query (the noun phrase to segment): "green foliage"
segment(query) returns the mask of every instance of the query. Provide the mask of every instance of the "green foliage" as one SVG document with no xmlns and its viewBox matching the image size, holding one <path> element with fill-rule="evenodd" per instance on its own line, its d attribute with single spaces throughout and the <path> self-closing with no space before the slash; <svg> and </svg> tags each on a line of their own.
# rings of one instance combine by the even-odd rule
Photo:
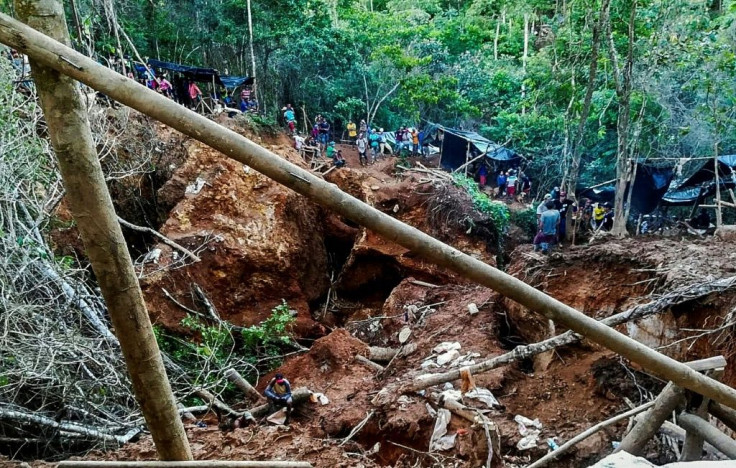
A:
<svg viewBox="0 0 736 468">
<path fill-rule="evenodd" d="M 533 238 L 536 234 L 538 230 L 538 224 L 536 212 L 535 208 L 529 208 L 524 210 L 511 211 L 510 216 L 510 223 L 518 227 L 528 236 Z"/>
<path fill-rule="evenodd" d="M 499 239 L 505 232 L 509 225 L 510 215 L 510 211 L 505 203 L 491 199 L 488 195 L 480 190 L 477 183 L 473 179 L 458 173 L 453 175 L 456 185 L 465 189 L 472 199 L 474 208 L 491 219 Z"/>
<path fill-rule="evenodd" d="M 283 347 L 291 343 L 291 338 L 289 332 L 289 328 L 295 320 L 286 302 L 282 300 L 282 303 L 274 308 L 270 317 L 256 326 L 250 326 L 241 331 L 244 343 L 244 351 L 249 354 L 258 356 L 263 355 L 271 357 L 276 356 L 280 353 Z"/>
</svg>

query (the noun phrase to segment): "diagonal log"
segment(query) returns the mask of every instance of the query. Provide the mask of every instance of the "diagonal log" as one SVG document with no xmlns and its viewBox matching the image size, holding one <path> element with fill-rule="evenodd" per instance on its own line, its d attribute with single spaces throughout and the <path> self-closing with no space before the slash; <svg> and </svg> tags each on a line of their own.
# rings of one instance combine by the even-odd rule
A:
<svg viewBox="0 0 736 468">
<path fill-rule="evenodd" d="M 705 420 L 696 415 L 687 413 L 681 413 L 677 418 L 677 424 L 682 427 L 688 432 L 696 433 L 718 450 L 726 455 L 730 460 L 736 460 L 736 441 L 727 436 Z"/>
<path fill-rule="evenodd" d="M 657 300 L 645 304 L 634 306 L 625 311 L 603 319 L 600 323 L 612 327 L 653 315 L 662 313 L 671 307 L 707 296 L 711 294 L 722 293 L 736 286 L 736 275 L 722 279 L 694 284 L 679 288 L 665 294 Z M 537 343 L 514 348 L 514 350 L 468 367 L 469 371 L 473 374 L 481 373 L 552 350 L 559 347 L 575 343 L 582 340 L 583 336 L 572 331 L 568 331 L 559 335 Z M 405 393 L 415 391 L 459 379 L 461 370 L 455 370 L 440 374 L 426 374 L 417 377 L 401 390 Z"/>
<path fill-rule="evenodd" d="M 651 373 L 736 409 L 736 390 L 702 375 L 682 364 L 622 334 L 551 297 L 518 279 L 437 240 L 432 237 L 385 214 L 342 191 L 338 187 L 291 163 L 242 136 L 107 68 L 77 52 L 4 14 L 0 14 L 0 42 L 15 48 L 35 61 L 80 81 L 112 98 L 160 121 L 202 142 L 347 218 L 412 251 L 422 258 L 451 270 L 463 277 L 490 288 L 559 324 L 576 332 L 640 365 Z"/>
</svg>

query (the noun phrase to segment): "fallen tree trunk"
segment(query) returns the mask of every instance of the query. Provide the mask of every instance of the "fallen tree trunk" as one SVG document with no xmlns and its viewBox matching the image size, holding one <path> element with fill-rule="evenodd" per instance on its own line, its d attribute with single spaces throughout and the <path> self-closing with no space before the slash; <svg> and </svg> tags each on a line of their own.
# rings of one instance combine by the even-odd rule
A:
<svg viewBox="0 0 736 468">
<path fill-rule="evenodd" d="M 736 409 L 736 390 L 693 371 L 679 362 L 643 345 L 551 297 L 518 279 L 439 241 L 417 229 L 407 225 L 345 193 L 336 186 L 291 163 L 217 123 L 184 108 L 175 102 L 126 78 L 4 14 L 0 14 L 0 41 L 27 55 L 36 61 L 82 82 L 114 99 L 158 120 L 210 146 L 303 195 L 390 240 L 412 251 L 424 259 L 448 268 L 463 277 L 490 288 L 557 323 L 574 331 L 640 365 L 653 374 Z"/>
<path fill-rule="evenodd" d="M 611 316 L 601 320 L 600 323 L 612 327 L 653 315 L 666 311 L 668 308 L 712 294 L 721 293 L 732 288 L 736 287 L 736 275 L 728 278 L 685 286 L 665 294 L 657 300 L 644 304 L 635 306 L 623 312 Z M 471 373 L 476 374 L 489 371 L 504 365 L 529 358 L 536 355 L 567 345 L 580 341 L 585 337 L 572 331 L 568 331 L 562 334 L 537 343 L 518 347 L 507 353 L 468 367 Z M 404 394 L 447 382 L 451 382 L 460 378 L 460 370 L 454 370 L 440 374 L 427 374 L 416 377 L 412 382 L 401 389 Z"/>
<path fill-rule="evenodd" d="M 669 421 L 665 421 L 659 429 L 659 433 L 671 437 L 680 442 L 684 443 L 686 436 L 686 430 L 679 426 Z M 717 459 L 728 459 L 728 457 L 706 441 L 704 444 L 704 450 L 707 455 Z M 640 414 L 637 419 L 645 415 Z"/>
<path fill-rule="evenodd" d="M 225 413 L 232 416 L 236 416 L 240 414 L 226 404 L 215 397 L 212 393 L 207 390 L 203 388 L 199 388 L 195 389 L 193 393 L 204 401 L 210 406 L 216 408 L 220 412 Z"/>
<path fill-rule="evenodd" d="M 730 408 L 724 406 L 716 402 L 711 401 L 708 408 L 709 412 L 718 419 L 725 425 L 730 429 L 736 432 L 736 411 Z"/>
<path fill-rule="evenodd" d="M 377 363 L 361 355 L 356 355 L 355 359 L 359 362 L 370 367 L 375 370 L 375 371 L 380 372 L 384 371 L 384 367 Z"/>
<path fill-rule="evenodd" d="M 703 419 L 695 415 L 685 413 L 681 413 L 677 418 L 677 424 L 682 427 L 688 432 L 693 432 L 699 435 L 709 443 L 732 460 L 736 460 L 736 442 Z"/>
<path fill-rule="evenodd" d="M 390 348 L 382 347 L 369 347 L 369 359 L 373 361 L 388 362 L 392 360 L 398 353 L 399 349 Z"/>
<path fill-rule="evenodd" d="M 265 400 L 265 398 L 246 380 L 233 368 L 228 368 L 224 373 L 225 376 L 248 397 L 252 399 L 256 402 L 261 402 Z"/>
</svg>

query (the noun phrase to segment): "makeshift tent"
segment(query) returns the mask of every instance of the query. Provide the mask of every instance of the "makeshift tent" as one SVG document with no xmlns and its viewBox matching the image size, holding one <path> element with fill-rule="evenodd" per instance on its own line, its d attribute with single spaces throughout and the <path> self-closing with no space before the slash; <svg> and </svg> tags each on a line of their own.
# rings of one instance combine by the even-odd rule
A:
<svg viewBox="0 0 736 468">
<path fill-rule="evenodd" d="M 229 89 L 233 89 L 243 85 L 253 85 L 254 81 L 254 77 L 228 76 L 223 75 L 219 77 L 221 82 L 225 88 Z"/>
<path fill-rule="evenodd" d="M 674 183 L 673 188 L 664 195 L 663 200 L 664 204 L 673 206 L 692 205 L 704 198 L 712 196 L 716 193 L 714 162 L 713 160 L 705 160 L 689 175 L 681 180 Z M 718 168 L 721 190 L 726 190 L 736 187 L 736 155 L 726 155 L 718 157 Z"/>
<path fill-rule="evenodd" d="M 464 164 L 469 160 L 484 154 L 497 165 L 500 163 L 509 166 L 514 166 L 522 158 L 518 154 L 511 150 L 495 143 L 474 132 L 450 128 L 431 123 L 425 126 L 425 131 L 428 136 L 431 145 L 441 148 L 441 167 L 450 170 L 456 169 Z"/>
<path fill-rule="evenodd" d="M 659 167 L 638 163 L 635 180 L 632 187 L 633 191 L 631 199 L 632 213 L 648 214 L 656 210 L 668 189 L 674 176 L 674 170 L 670 167 Z M 579 190 L 576 194 L 578 198 L 588 198 L 595 203 L 613 203 L 615 198 L 615 187 L 611 186 L 600 187 L 600 188 Z"/>
<path fill-rule="evenodd" d="M 212 68 L 204 68 L 161 61 L 153 59 L 148 59 L 148 65 L 152 68 L 159 69 L 163 69 L 182 74 L 188 79 L 194 81 L 212 83 L 213 81 L 218 84 L 223 85 L 217 70 Z"/>
</svg>

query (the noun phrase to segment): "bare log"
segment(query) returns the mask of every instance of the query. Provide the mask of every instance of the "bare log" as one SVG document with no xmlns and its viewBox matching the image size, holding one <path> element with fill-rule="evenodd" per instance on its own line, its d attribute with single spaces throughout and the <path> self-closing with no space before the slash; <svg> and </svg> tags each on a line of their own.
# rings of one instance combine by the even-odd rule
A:
<svg viewBox="0 0 736 468">
<path fill-rule="evenodd" d="M 682 427 L 687 431 L 696 433 L 732 460 L 736 460 L 736 442 L 703 419 L 695 415 L 686 413 L 681 413 L 677 418 L 677 424 Z"/>
<path fill-rule="evenodd" d="M 669 421 L 665 421 L 660 428 L 659 433 L 671 437 L 676 440 L 684 443 L 686 436 L 686 430 L 679 426 Z M 718 459 L 728 459 L 728 457 L 706 441 L 704 444 L 704 450 L 708 456 Z M 640 414 L 636 419 L 638 420 L 646 414 Z"/>
<path fill-rule="evenodd" d="M 29 57 L 32 73 L 66 191 L 66 197 L 84 243 L 85 248 L 110 314 L 131 379 L 133 389 L 153 438 L 161 460 L 191 460 L 192 456 L 183 426 L 177 411 L 176 404 L 125 240 L 116 215 L 92 137 L 86 108 L 76 82 L 34 57 Z M 15 0 L 15 12 L 31 26 L 68 45 L 69 37 L 62 3 L 57 0 Z M 47 38 L 62 47 L 66 46 Z M 19 25 L 32 29 L 14 20 Z"/>
<path fill-rule="evenodd" d="M 708 408 L 710 413 L 718 419 L 725 425 L 732 430 L 736 432 L 736 411 L 732 409 L 720 404 L 716 402 L 711 401 Z"/>
<path fill-rule="evenodd" d="M 637 456 L 642 454 L 646 445 L 657 432 L 663 423 L 672 413 L 678 406 L 684 403 L 684 389 L 669 383 L 655 400 L 653 408 L 647 412 L 646 417 L 642 418 L 624 438 L 615 452 L 624 451 Z"/>
<path fill-rule="evenodd" d="M 701 435 L 693 432 L 687 432 L 686 436 L 680 456 L 678 461 L 697 461 L 701 459 L 704 447 L 704 440 Z M 708 416 L 708 408 L 710 401 L 708 398 L 703 398 L 700 404 L 693 412 L 697 416 L 707 420 Z M 709 373 L 710 376 L 720 380 L 723 374 L 724 369 L 721 368 Z"/>
<path fill-rule="evenodd" d="M 356 355 L 355 360 L 370 367 L 378 372 L 382 372 L 384 369 L 384 367 L 377 363 L 361 355 Z"/>
<path fill-rule="evenodd" d="M 530 465 L 526 468 L 539 468 L 558 458 L 568 452 L 572 447 L 606 427 L 626 418 L 644 411 L 655 405 L 656 401 L 652 401 L 623 413 L 617 415 L 593 426 L 571 439 L 556 450 L 554 450 Z"/>
<path fill-rule="evenodd" d="M 644 304 L 632 307 L 625 311 L 603 319 L 599 323 L 612 327 L 666 311 L 672 306 L 691 301 L 712 294 L 721 293 L 730 289 L 736 287 L 736 275 L 727 278 L 689 285 L 667 293 L 657 300 Z M 469 367 L 471 373 L 478 374 L 555 349 L 559 347 L 575 343 L 582 340 L 583 336 L 572 331 L 568 331 L 562 334 L 537 343 L 517 347 L 507 353 L 492 358 Z M 454 370 L 441 374 L 430 374 L 420 375 L 402 389 L 404 393 L 416 391 L 432 386 L 460 379 L 460 370 Z M 703 369 L 693 369 L 699 372 Z"/>
<path fill-rule="evenodd" d="M 228 368 L 224 373 L 225 376 L 248 397 L 252 399 L 256 402 L 261 402 L 265 400 L 265 398 L 245 379 L 233 368 Z"/>
<path fill-rule="evenodd" d="M 204 467 L 221 468 L 310 468 L 314 465 L 308 462 L 286 461 L 228 461 L 198 460 L 197 461 L 177 462 L 147 461 L 63 461 L 56 465 L 60 468 L 200 468 Z"/>
<path fill-rule="evenodd" d="M 390 361 L 396 356 L 400 349 L 389 348 L 383 347 L 369 347 L 369 359 L 373 361 L 386 362 Z"/>
<path fill-rule="evenodd" d="M 219 124 L 182 107 L 173 101 L 124 77 L 4 14 L 0 14 L 0 41 L 31 57 L 35 61 L 80 81 L 116 100 L 157 119 L 177 130 L 208 145 L 301 194 L 392 241 L 412 251 L 422 258 L 448 268 L 463 277 L 490 288 L 557 323 L 574 331 L 640 365 L 653 374 L 736 409 L 736 390 L 702 375 L 673 359 L 645 346 L 549 296 L 520 280 L 439 241 L 415 228 L 407 225 L 343 192 L 336 186 L 293 164 Z"/>
<path fill-rule="evenodd" d="M 217 408 L 220 412 L 225 413 L 232 416 L 236 416 L 240 414 L 223 402 L 218 399 L 210 392 L 206 389 L 202 388 L 197 388 L 199 389 L 195 389 L 193 393 L 207 403 L 209 406 Z"/>
<path fill-rule="evenodd" d="M 197 255 L 159 232 L 150 228 L 133 224 L 118 216 L 118 222 L 122 225 L 132 230 L 151 234 L 158 238 L 165 244 L 182 253 L 194 261 L 197 262 L 202 261 Z"/>
</svg>

